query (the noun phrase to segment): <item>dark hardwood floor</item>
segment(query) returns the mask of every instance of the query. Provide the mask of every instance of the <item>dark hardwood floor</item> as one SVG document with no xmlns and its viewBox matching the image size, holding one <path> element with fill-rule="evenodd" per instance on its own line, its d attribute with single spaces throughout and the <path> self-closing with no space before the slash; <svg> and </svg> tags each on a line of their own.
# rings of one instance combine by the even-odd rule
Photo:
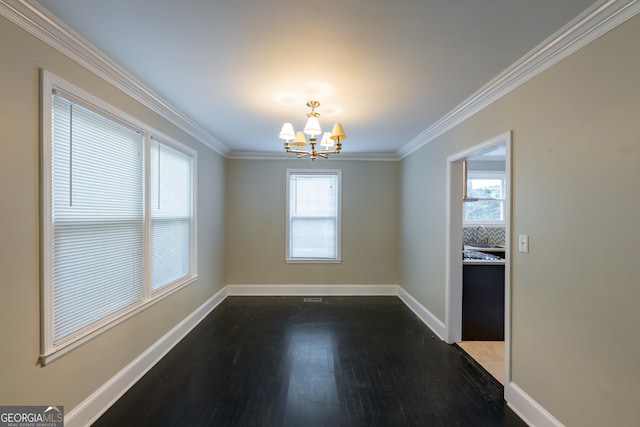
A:
<svg viewBox="0 0 640 427">
<path fill-rule="evenodd" d="M 526 426 L 503 401 L 503 387 L 458 347 L 445 344 L 430 330 L 396 297 L 323 297 L 321 302 L 304 302 L 302 297 L 229 297 L 206 318 L 118 401 L 96 421 L 95 426 L 368 426 Z"/>
</svg>

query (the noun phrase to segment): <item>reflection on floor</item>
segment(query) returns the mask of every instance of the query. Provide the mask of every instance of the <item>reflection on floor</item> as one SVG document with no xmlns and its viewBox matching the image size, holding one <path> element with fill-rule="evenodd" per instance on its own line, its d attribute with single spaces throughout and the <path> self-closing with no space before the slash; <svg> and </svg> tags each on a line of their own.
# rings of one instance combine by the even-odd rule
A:
<svg viewBox="0 0 640 427">
<path fill-rule="evenodd" d="M 214 309 L 94 423 L 92 427 L 135 426 L 273 426 L 279 427 L 378 426 L 494 426 L 527 427 L 504 401 L 504 388 L 479 369 L 459 347 L 446 344 L 432 331 L 397 297 L 322 297 L 309 302 L 301 297 L 243 297 L 229 296 Z"/>
<path fill-rule="evenodd" d="M 502 384 L 504 385 L 504 359 L 505 349 L 503 341 L 464 341 L 457 344 L 495 378 Z"/>
</svg>

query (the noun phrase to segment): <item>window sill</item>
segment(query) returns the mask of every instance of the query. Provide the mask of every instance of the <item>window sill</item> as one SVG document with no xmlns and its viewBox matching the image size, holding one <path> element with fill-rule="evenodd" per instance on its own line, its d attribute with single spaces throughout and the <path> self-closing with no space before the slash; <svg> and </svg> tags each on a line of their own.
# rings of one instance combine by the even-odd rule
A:
<svg viewBox="0 0 640 427">
<path fill-rule="evenodd" d="M 293 259 L 287 259 L 286 258 L 285 263 L 292 264 L 308 263 L 309 264 L 338 264 L 342 263 L 342 259 L 319 259 L 307 258 L 309 259 L 301 258 L 295 258 Z"/>
<path fill-rule="evenodd" d="M 110 329 L 122 323 L 128 319 L 143 311 L 159 302 L 183 288 L 197 281 L 198 275 L 194 274 L 185 278 L 162 290 L 160 290 L 149 299 L 113 315 L 111 319 L 102 324 L 95 327 L 74 338 L 70 339 L 66 342 L 57 346 L 49 352 L 40 356 L 40 363 L 43 367 L 55 361 Z"/>
</svg>

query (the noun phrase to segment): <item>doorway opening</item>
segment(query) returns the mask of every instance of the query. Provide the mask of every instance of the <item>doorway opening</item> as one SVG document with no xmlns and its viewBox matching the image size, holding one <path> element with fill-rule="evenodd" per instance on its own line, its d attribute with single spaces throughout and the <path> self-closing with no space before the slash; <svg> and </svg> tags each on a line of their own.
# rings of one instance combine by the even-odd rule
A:
<svg viewBox="0 0 640 427">
<path fill-rule="evenodd" d="M 496 362 L 504 375 L 492 374 L 505 385 L 510 382 L 510 320 L 511 294 L 510 290 L 511 192 L 511 132 L 506 132 L 447 158 L 447 184 L 446 299 L 446 341 L 450 344 L 458 344 L 481 364 L 493 364 L 485 367 L 490 373 L 496 369 Z M 467 189 L 469 169 L 494 175 L 502 167 L 504 179 L 500 201 L 490 200 L 488 204 L 499 205 L 501 218 L 489 218 L 486 222 L 480 217 L 473 217 L 468 211 L 478 211 L 477 205 L 470 209 L 464 206 L 478 204 L 477 197 L 470 197 Z M 484 275 L 485 264 L 494 266 L 504 264 L 504 282 L 491 283 L 493 293 L 496 297 L 490 302 L 486 312 L 478 311 L 478 306 L 469 309 L 469 299 L 474 298 L 468 290 L 463 305 L 463 290 L 465 285 L 469 289 L 470 270 L 476 276 L 479 270 Z M 470 319 L 475 318 L 483 321 L 498 317 L 502 334 L 496 338 L 492 331 L 489 336 L 481 336 L 472 343 L 468 341 Z M 496 255 L 505 259 L 502 263 L 493 258 L 478 254 Z M 468 254 L 470 258 L 480 257 L 477 261 L 467 258 L 463 261 L 464 254 Z M 489 357 L 490 361 L 479 360 L 482 354 Z M 464 279 L 463 267 L 467 273 L 467 283 Z M 482 291 L 475 295 L 487 295 Z M 479 325 L 477 329 L 482 329 L 486 325 Z M 480 310 L 485 310 L 483 301 Z M 496 292 L 496 285 L 501 292 Z M 489 328 L 496 328 L 494 323 Z M 496 352 L 499 360 L 495 360 Z"/>
</svg>

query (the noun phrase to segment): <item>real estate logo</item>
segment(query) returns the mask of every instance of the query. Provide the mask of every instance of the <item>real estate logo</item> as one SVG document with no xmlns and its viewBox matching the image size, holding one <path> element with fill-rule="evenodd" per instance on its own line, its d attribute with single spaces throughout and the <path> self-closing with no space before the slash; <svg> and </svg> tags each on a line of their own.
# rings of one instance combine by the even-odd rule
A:
<svg viewBox="0 0 640 427">
<path fill-rule="evenodd" d="M 58 405 L 54 406 L 0 406 L 0 427 L 63 427 L 64 423 L 64 407 Z"/>
</svg>

